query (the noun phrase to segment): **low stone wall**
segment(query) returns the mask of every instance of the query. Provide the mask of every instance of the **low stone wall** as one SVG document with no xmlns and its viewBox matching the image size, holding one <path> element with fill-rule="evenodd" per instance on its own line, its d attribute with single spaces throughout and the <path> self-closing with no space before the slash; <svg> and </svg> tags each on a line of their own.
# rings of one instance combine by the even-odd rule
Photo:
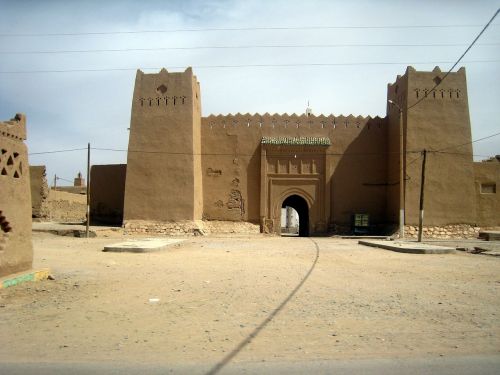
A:
<svg viewBox="0 0 500 375">
<path fill-rule="evenodd" d="M 215 221 L 204 221 L 200 220 L 192 221 L 162 222 L 133 220 L 125 222 L 123 226 L 125 234 L 149 234 L 176 235 L 193 235 L 216 234 L 227 234 L 231 233 L 240 234 L 251 234 L 260 233 L 260 225 L 247 222 Z"/>
<path fill-rule="evenodd" d="M 457 225 L 435 226 L 423 226 L 423 238 L 432 238 L 445 239 L 460 238 L 469 239 L 478 238 L 479 231 L 486 229 L 481 227 L 465 224 L 455 224 Z M 417 238 L 418 234 L 418 226 L 405 226 L 405 237 L 412 238 Z"/>
<path fill-rule="evenodd" d="M 86 195 L 76 194 L 60 191 L 51 190 L 48 197 L 44 202 L 46 215 L 45 219 L 60 222 L 82 222 L 86 221 Z"/>
</svg>

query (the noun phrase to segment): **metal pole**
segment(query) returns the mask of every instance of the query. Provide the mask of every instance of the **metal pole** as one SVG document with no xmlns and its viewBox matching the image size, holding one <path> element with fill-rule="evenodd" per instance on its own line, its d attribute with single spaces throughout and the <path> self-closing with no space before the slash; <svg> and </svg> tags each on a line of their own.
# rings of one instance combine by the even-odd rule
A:
<svg viewBox="0 0 500 375">
<path fill-rule="evenodd" d="M 426 158 L 426 154 L 427 152 L 425 148 L 423 151 L 423 157 L 422 166 L 421 177 L 420 198 L 420 206 L 419 225 L 418 238 L 418 242 L 422 242 L 423 217 L 424 219 L 424 192 L 425 178 Z"/>
<path fill-rule="evenodd" d="M 86 238 L 89 238 L 89 234 L 90 214 L 90 143 L 88 143 L 87 165 L 87 176 L 86 197 L 87 201 L 86 214 Z"/>
<path fill-rule="evenodd" d="M 405 225 L 405 201 L 404 170 L 404 141 L 403 126 L 402 109 L 398 106 L 399 113 L 400 133 L 400 216 L 399 220 L 400 238 L 403 239 L 405 235 L 404 227 Z"/>
</svg>

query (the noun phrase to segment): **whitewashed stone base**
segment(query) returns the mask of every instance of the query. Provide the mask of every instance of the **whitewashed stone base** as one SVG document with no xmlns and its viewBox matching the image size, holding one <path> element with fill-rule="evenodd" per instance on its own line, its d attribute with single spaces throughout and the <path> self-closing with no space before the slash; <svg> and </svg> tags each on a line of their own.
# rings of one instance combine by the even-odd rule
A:
<svg viewBox="0 0 500 375">
<path fill-rule="evenodd" d="M 162 222 L 152 221 L 130 220 L 125 222 L 123 226 L 125 234 L 159 234 L 177 236 L 194 235 L 235 233 L 244 234 L 260 233 L 260 225 L 247 222 L 215 221 L 204 221 L 200 220 L 190 221 Z"/>
<path fill-rule="evenodd" d="M 480 231 L 488 228 L 484 228 L 466 224 L 455 224 L 457 225 L 435 226 L 423 226 L 423 237 L 426 238 L 449 239 L 461 238 L 466 239 L 473 239 L 477 238 Z M 417 238 L 418 234 L 418 226 L 405 226 L 405 237 L 412 238 Z"/>
</svg>

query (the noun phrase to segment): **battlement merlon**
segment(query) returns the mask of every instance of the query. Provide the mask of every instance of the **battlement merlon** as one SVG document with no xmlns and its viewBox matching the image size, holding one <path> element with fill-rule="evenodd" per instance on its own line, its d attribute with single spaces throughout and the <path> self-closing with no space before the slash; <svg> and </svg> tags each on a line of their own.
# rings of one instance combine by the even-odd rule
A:
<svg viewBox="0 0 500 375">
<path fill-rule="evenodd" d="M 467 89 L 466 72 L 464 67 L 459 68 L 456 72 L 449 73 L 443 72 L 438 65 L 431 71 L 418 71 L 411 66 L 408 66 L 404 75 L 398 75 L 394 83 L 389 83 L 387 87 L 387 113 L 388 115 L 399 107 L 406 113 L 406 109 L 418 103 L 422 102 L 423 106 L 439 102 L 441 104 L 460 106 L 467 105 Z M 389 101 L 397 105 L 390 105 Z"/>
<path fill-rule="evenodd" d="M 405 74 L 401 75 L 397 75 L 396 80 L 392 83 L 388 83 L 388 88 L 392 88 L 394 86 L 398 84 L 403 80 L 405 80 L 413 75 L 427 75 L 430 77 L 439 77 L 442 79 L 447 72 L 443 72 L 439 66 L 435 66 L 432 71 L 417 71 L 413 66 L 407 66 Z M 464 78 L 466 74 L 466 69 L 462 66 L 455 72 L 450 72 L 446 79 L 456 77 Z"/>
<path fill-rule="evenodd" d="M 280 127 L 289 128 L 309 127 L 312 128 L 339 128 L 360 129 L 366 127 L 378 127 L 383 126 L 386 122 L 386 117 L 357 116 L 350 115 L 346 116 L 342 115 L 335 116 L 331 115 L 326 116 L 321 114 L 320 115 L 292 114 L 272 114 L 267 113 L 263 114 L 254 113 L 256 114 L 245 113 L 247 114 L 235 113 L 237 114 L 217 115 L 212 115 L 201 118 L 203 127 L 218 128 L 232 127 L 249 129 L 270 128 Z"/>
<path fill-rule="evenodd" d="M 149 107 L 159 110 L 167 108 L 171 108 L 179 104 L 186 105 L 192 105 L 194 111 L 201 112 L 200 86 L 196 76 L 194 75 L 191 67 L 187 67 L 183 72 L 169 72 L 164 67 L 157 73 L 145 73 L 138 68 L 136 75 L 132 107 L 132 114 L 141 107 Z M 155 115 L 160 115 L 161 111 L 151 112 Z"/>
<path fill-rule="evenodd" d="M 137 69 L 136 73 L 136 77 L 135 84 L 136 86 L 141 84 L 144 79 L 151 79 L 160 81 L 163 79 L 174 78 L 183 79 L 187 76 L 192 78 L 193 82 L 196 82 L 197 85 L 199 85 L 197 78 L 193 73 L 192 67 L 188 67 L 182 72 L 169 72 L 166 68 L 162 68 L 158 73 L 144 73 L 141 69 Z"/>
<path fill-rule="evenodd" d="M 26 127 L 26 116 L 18 112 L 13 119 L 9 120 L 0 122 L 0 135 L 7 137 L 11 137 L 22 141 L 26 140 L 27 136 Z"/>
</svg>

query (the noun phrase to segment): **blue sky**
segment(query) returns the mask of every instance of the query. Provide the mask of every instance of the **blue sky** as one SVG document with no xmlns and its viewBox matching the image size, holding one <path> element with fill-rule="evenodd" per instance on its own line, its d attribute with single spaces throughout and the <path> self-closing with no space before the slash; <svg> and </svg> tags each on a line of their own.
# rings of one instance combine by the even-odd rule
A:
<svg viewBox="0 0 500 375">
<path fill-rule="evenodd" d="M 438 64 L 444 72 L 458 58 L 498 8 L 497 1 L 279 1 L 252 0 L 236 1 L 0 1 L 0 72 L 106 69 L 128 69 L 119 71 L 39 73 L 0 73 L 0 119 L 7 120 L 19 112 L 27 114 L 29 152 L 38 152 L 86 147 L 87 142 L 102 148 L 127 148 L 131 101 L 136 69 L 193 66 L 201 84 L 203 115 L 245 112 L 302 113 L 309 99 L 314 113 L 385 116 L 387 83 L 394 81 L 397 74 L 403 74 L 408 63 L 418 70 L 430 70 Z M 500 131 L 500 17 L 486 32 L 460 65 L 466 66 L 473 140 Z M 175 49 L 171 50 L 27 54 L 23 52 L 45 51 L 182 47 L 308 45 L 322 44 L 459 44 L 454 46 L 388 47 Z M 49 180 L 55 174 L 71 180 L 79 170 L 85 171 L 86 151 L 30 156 L 30 164 L 47 164 Z M 127 31 L 322 26 L 397 26 L 478 25 L 469 27 L 421 28 L 380 28 L 276 30 L 186 31 L 171 32 L 75 35 L 37 35 L 42 34 L 85 33 Z M 342 63 L 366 63 L 387 62 L 395 64 L 375 65 L 217 68 L 201 68 L 211 65 Z M 97 151 L 92 153 L 92 164 L 126 162 L 126 153 Z M 500 137 L 474 144 L 474 153 L 480 155 L 500 154 Z M 12 34 L 34 34 L 39 36 L 12 36 Z"/>
</svg>

